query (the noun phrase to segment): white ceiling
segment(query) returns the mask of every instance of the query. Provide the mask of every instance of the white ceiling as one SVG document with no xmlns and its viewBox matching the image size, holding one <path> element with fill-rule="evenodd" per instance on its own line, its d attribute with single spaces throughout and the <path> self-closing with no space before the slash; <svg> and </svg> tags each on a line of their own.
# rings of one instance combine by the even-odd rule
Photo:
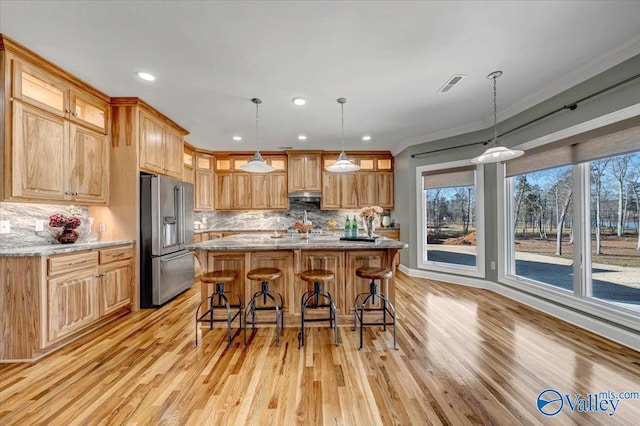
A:
<svg viewBox="0 0 640 426">
<path fill-rule="evenodd" d="M 249 100 L 255 96 L 264 100 L 260 108 L 260 150 L 289 146 L 298 149 L 340 149 L 340 107 L 335 98 L 345 97 L 345 148 L 357 150 L 384 149 L 397 153 L 407 146 L 488 127 L 492 124 L 492 85 L 486 74 L 499 69 L 505 73 L 498 81 L 498 120 L 511 116 L 640 53 L 640 1 L 387 2 L 383 1 L 333 2 L 239 1 L 235 2 L 149 1 L 0 1 L 0 31 L 111 96 L 139 96 L 191 132 L 187 140 L 196 146 L 214 150 L 255 150 L 255 106 Z M 436 92 L 454 74 L 468 75 L 448 94 Z M 158 79 L 151 84 L 134 76 L 137 70 L 152 72 Z M 308 99 L 304 107 L 295 107 L 290 101 L 295 95 Z M 367 144 L 360 139 L 367 133 L 373 137 Z M 306 134 L 307 142 L 297 141 L 298 134 Z M 242 135 L 243 142 L 233 142 L 233 135 Z"/>
</svg>

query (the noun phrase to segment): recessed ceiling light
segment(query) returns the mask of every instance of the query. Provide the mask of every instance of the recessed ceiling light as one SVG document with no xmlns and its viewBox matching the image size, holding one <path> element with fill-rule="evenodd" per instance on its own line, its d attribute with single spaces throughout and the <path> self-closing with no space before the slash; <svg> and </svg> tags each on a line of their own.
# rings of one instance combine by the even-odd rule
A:
<svg viewBox="0 0 640 426">
<path fill-rule="evenodd" d="M 371 136 L 365 135 L 367 136 L 363 136 L 362 139 L 364 141 L 369 141 L 371 140 Z"/>
<path fill-rule="evenodd" d="M 304 135 L 299 135 L 298 138 L 298 140 L 305 140 L 308 138 Z"/>
<path fill-rule="evenodd" d="M 242 139 L 242 137 L 240 136 L 233 136 L 233 140 L 236 141 L 241 141 Z"/>
<path fill-rule="evenodd" d="M 141 71 L 138 71 L 136 74 L 138 77 L 144 80 L 149 81 L 154 81 L 156 77 L 149 73 Z"/>
<path fill-rule="evenodd" d="M 293 103 L 298 106 L 301 106 L 306 104 L 306 100 L 302 98 L 298 97 L 294 97 L 292 100 Z"/>
</svg>

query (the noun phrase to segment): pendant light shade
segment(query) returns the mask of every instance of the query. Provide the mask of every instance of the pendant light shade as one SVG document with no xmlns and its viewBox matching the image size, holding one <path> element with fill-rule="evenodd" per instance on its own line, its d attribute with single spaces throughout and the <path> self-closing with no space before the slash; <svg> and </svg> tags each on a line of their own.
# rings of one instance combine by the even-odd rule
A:
<svg viewBox="0 0 640 426">
<path fill-rule="evenodd" d="M 338 98 L 337 101 L 341 106 L 341 152 L 336 162 L 331 165 L 326 167 L 326 171 L 341 173 L 358 171 L 360 168 L 360 166 L 351 162 L 344 151 L 344 105 L 348 100 L 345 98 Z"/>
<path fill-rule="evenodd" d="M 267 173 L 271 172 L 275 170 L 275 168 L 265 162 L 262 157 L 259 151 L 259 105 L 263 102 L 258 98 L 254 98 L 250 100 L 256 105 L 256 151 L 251 159 L 248 163 L 241 166 L 240 167 L 241 170 L 252 173 Z"/>
<path fill-rule="evenodd" d="M 498 144 L 497 125 L 497 102 L 496 79 L 502 75 L 502 71 L 494 71 L 487 76 L 487 78 L 493 79 L 494 126 L 494 135 L 492 143 L 490 142 L 491 146 L 482 154 L 472 159 L 471 162 L 475 164 L 484 163 L 490 163 L 501 162 L 513 159 L 523 155 L 525 151 L 519 150 L 513 150 Z"/>
</svg>

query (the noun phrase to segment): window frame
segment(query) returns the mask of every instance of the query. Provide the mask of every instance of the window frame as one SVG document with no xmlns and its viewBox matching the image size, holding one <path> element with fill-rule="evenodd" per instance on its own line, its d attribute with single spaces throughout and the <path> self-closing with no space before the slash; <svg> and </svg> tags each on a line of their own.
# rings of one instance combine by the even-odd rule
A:
<svg viewBox="0 0 640 426">
<path fill-rule="evenodd" d="M 416 195 L 417 213 L 416 211 L 418 233 L 417 256 L 417 265 L 418 269 L 437 272 L 450 273 L 458 275 L 480 278 L 486 278 L 485 271 L 485 239 L 484 190 L 484 168 L 480 165 L 475 166 L 475 182 L 476 248 L 476 263 L 475 267 L 463 265 L 449 264 L 441 262 L 425 261 L 424 256 L 424 249 L 426 245 L 425 236 L 426 223 L 427 217 L 423 173 L 437 171 L 445 172 L 449 169 L 464 167 L 470 165 L 468 160 L 456 161 L 416 167 L 416 187 L 419 188 Z"/>
<path fill-rule="evenodd" d="M 592 293 L 591 225 L 590 190 L 590 162 L 584 162 L 572 166 L 574 199 L 573 223 L 577 225 L 574 229 L 574 267 L 573 292 L 569 293 L 553 286 L 515 275 L 515 255 L 512 216 L 513 178 L 507 178 L 504 162 L 499 164 L 497 170 L 497 207 L 498 223 L 502 224 L 498 229 L 498 257 L 505 260 L 497 265 L 498 283 L 513 288 L 543 301 L 573 309 L 586 316 L 603 319 L 636 331 L 640 331 L 640 311 L 631 309 L 619 304 L 591 297 Z M 553 143 L 555 141 L 640 114 L 640 103 L 624 109 L 536 139 L 520 146 L 524 150 Z"/>
</svg>

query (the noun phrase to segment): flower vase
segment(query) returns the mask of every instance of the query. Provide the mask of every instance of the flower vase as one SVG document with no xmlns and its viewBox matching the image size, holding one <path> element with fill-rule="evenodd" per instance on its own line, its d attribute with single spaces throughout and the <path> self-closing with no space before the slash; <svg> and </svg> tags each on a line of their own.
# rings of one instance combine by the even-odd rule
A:
<svg viewBox="0 0 640 426">
<path fill-rule="evenodd" d="M 366 217 L 364 221 L 364 225 L 367 237 L 369 238 L 373 238 L 375 227 L 375 217 Z"/>
<path fill-rule="evenodd" d="M 57 234 L 55 238 L 59 243 L 64 244 L 69 244 L 73 243 L 77 240 L 79 235 L 78 232 L 72 229 L 63 229 L 62 231 Z"/>
</svg>

